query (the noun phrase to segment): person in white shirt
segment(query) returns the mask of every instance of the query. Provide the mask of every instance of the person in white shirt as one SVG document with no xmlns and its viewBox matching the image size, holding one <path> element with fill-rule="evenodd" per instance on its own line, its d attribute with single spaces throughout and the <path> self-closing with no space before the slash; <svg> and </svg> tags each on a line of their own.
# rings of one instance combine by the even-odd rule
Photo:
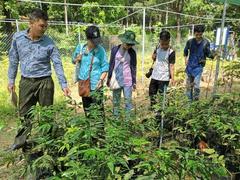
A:
<svg viewBox="0 0 240 180">
<path fill-rule="evenodd" d="M 175 52 L 170 46 L 170 33 L 167 31 L 163 31 L 160 33 L 160 37 L 159 44 L 154 52 L 152 56 L 154 63 L 152 70 L 151 79 L 149 87 L 150 104 L 151 104 L 152 109 L 156 109 L 153 107 L 158 103 L 157 99 L 160 99 L 156 97 L 158 96 L 156 95 L 161 94 L 164 92 L 164 88 L 166 90 L 170 82 L 171 85 L 175 84 L 174 83 L 174 72 L 175 56 Z"/>
</svg>

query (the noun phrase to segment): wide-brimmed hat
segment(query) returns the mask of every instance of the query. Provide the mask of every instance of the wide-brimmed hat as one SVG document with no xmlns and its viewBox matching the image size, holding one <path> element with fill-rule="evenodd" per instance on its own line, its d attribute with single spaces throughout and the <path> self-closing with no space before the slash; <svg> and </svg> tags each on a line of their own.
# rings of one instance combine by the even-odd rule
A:
<svg viewBox="0 0 240 180">
<path fill-rule="evenodd" d="M 86 38 L 90 40 L 96 45 L 97 45 L 101 43 L 102 43 L 102 41 L 99 28 L 96 26 L 93 25 L 88 27 L 87 28 L 85 32 L 86 34 Z"/>
<path fill-rule="evenodd" d="M 135 45 L 136 44 L 140 44 L 135 40 L 136 36 L 134 32 L 130 30 L 125 31 L 124 33 L 119 35 L 118 37 L 123 43 Z"/>
</svg>

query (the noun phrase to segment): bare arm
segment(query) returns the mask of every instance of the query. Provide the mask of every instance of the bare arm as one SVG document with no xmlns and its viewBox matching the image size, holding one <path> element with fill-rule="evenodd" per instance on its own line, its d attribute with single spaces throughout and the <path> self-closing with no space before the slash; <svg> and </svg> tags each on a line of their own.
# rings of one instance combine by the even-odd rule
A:
<svg viewBox="0 0 240 180">
<path fill-rule="evenodd" d="M 105 79 L 107 76 L 108 71 L 109 69 L 109 65 L 106 54 L 105 50 L 103 48 L 103 53 L 104 53 L 102 58 L 101 59 L 101 69 L 102 73 L 100 77 L 100 79 L 97 85 L 97 89 L 101 88 L 103 85 L 103 83 Z"/>
<path fill-rule="evenodd" d="M 174 69 L 175 66 L 174 66 L 176 58 L 176 55 L 174 50 L 170 55 L 169 58 L 169 65 L 170 77 L 171 77 L 170 81 L 171 85 L 174 85 L 175 84 Z"/>
<path fill-rule="evenodd" d="M 107 72 L 103 72 L 101 75 L 100 80 L 104 81 L 107 75 Z"/>
<path fill-rule="evenodd" d="M 185 61 L 185 65 L 187 66 L 188 62 L 188 56 L 186 56 L 184 57 Z"/>
</svg>

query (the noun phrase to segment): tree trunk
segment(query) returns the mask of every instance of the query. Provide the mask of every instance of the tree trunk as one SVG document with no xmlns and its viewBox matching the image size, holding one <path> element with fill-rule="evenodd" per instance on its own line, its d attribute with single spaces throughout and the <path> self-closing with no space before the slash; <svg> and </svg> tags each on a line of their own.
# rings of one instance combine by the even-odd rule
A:
<svg viewBox="0 0 240 180">
<path fill-rule="evenodd" d="M 149 21 L 149 27 L 152 27 L 152 16 L 150 14 Z"/>
<path fill-rule="evenodd" d="M 180 44 L 181 40 L 181 29 L 180 24 L 181 26 L 181 20 L 180 15 L 177 15 L 177 40 L 176 38 L 177 44 Z"/>
<path fill-rule="evenodd" d="M 177 25 L 177 44 L 180 44 L 181 40 L 181 26 L 180 28 L 181 24 L 181 15 L 177 14 L 177 23 L 176 21 Z M 181 13 L 182 13 L 184 5 L 184 0 L 178 0 L 175 7 L 176 11 L 176 12 Z"/>
<path fill-rule="evenodd" d="M 129 21 L 129 17 L 127 17 L 126 20 L 126 26 L 128 29 Z M 128 9 L 127 11 L 127 15 L 129 15 Z"/>
</svg>

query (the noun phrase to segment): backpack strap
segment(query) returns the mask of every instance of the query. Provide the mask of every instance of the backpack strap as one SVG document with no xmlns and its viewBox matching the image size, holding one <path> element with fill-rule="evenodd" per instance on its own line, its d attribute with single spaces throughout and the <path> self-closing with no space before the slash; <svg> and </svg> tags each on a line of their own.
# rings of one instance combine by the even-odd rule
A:
<svg viewBox="0 0 240 180">
<path fill-rule="evenodd" d="M 168 52 L 168 61 L 169 75 L 170 80 L 171 78 L 170 65 L 169 57 L 171 57 L 169 56 L 173 53 L 173 49 L 172 51 L 171 47 L 169 47 Z"/>
<path fill-rule="evenodd" d="M 193 40 L 195 38 L 193 38 L 189 40 L 189 51 L 190 51 L 192 46 Z"/>
<path fill-rule="evenodd" d="M 155 48 L 153 54 L 157 54 L 157 49 L 159 48 L 160 44 L 158 44 Z M 156 60 L 157 59 L 153 60 L 151 67 L 152 69 L 154 65 L 154 64 Z"/>
</svg>

